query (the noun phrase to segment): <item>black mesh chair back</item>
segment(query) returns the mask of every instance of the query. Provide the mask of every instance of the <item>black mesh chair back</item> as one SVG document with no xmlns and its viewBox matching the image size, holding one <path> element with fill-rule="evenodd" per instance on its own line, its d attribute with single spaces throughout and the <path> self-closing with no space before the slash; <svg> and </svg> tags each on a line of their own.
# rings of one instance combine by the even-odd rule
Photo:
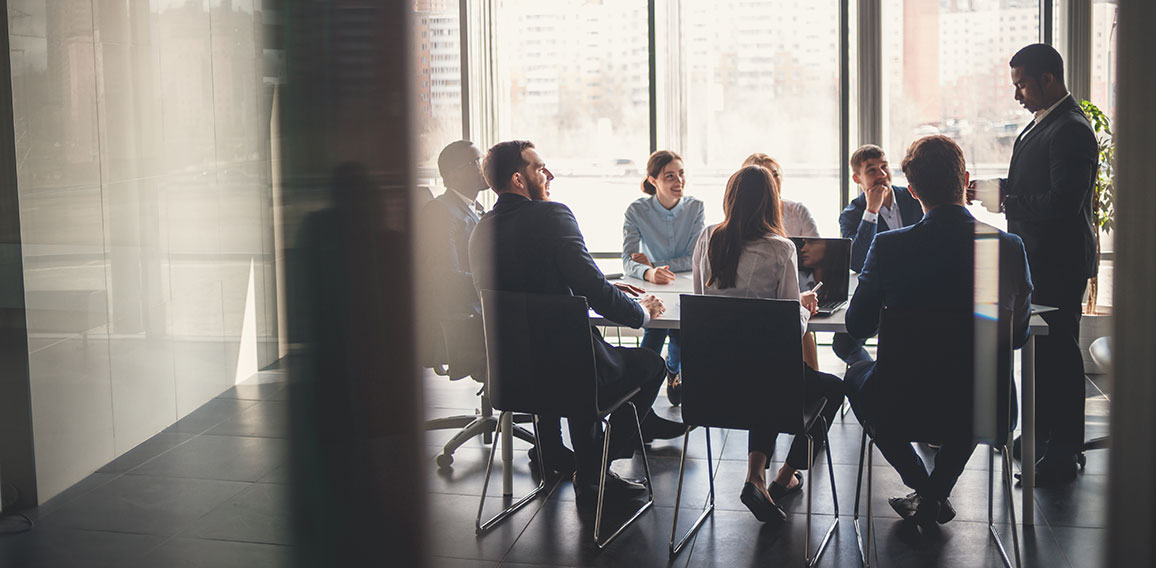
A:
<svg viewBox="0 0 1156 568">
<path fill-rule="evenodd" d="M 695 295 L 681 295 L 681 329 L 683 404 L 682 415 L 687 425 L 741 429 L 764 428 L 786 433 L 802 433 L 804 420 L 803 362 L 798 301 Z"/>
<path fill-rule="evenodd" d="M 588 305 L 584 297 L 485 290 L 481 292 L 488 364 L 488 391 L 494 408 L 539 415 L 570 416 L 591 416 L 595 414 L 597 397 L 595 359 L 592 344 Z"/>
</svg>

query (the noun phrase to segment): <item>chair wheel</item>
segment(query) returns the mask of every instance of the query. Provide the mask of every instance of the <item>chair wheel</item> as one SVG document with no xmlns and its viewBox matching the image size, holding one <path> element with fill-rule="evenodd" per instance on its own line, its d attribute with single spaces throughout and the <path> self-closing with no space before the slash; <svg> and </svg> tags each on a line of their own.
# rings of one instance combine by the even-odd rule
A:
<svg viewBox="0 0 1156 568">
<path fill-rule="evenodd" d="M 449 469 L 452 465 L 454 460 L 452 454 L 441 454 L 436 457 L 435 460 L 436 463 L 440 469 Z"/>
<path fill-rule="evenodd" d="M 1082 452 L 1076 455 L 1076 460 L 1080 468 L 1080 469 L 1084 469 L 1086 466 L 1087 459 L 1085 454 Z"/>
</svg>

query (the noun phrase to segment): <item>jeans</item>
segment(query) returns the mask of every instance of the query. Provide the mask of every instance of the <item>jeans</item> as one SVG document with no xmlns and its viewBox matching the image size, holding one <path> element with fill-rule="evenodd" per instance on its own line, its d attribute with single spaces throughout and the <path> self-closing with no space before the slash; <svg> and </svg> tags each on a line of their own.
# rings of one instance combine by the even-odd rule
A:
<svg viewBox="0 0 1156 568">
<path fill-rule="evenodd" d="M 648 328 L 644 332 L 641 344 L 642 347 L 648 348 L 661 355 L 663 346 L 669 334 L 669 343 L 666 360 L 666 365 L 668 373 L 672 375 L 680 372 L 681 365 L 680 346 L 680 334 L 679 330 L 656 329 Z"/>
</svg>

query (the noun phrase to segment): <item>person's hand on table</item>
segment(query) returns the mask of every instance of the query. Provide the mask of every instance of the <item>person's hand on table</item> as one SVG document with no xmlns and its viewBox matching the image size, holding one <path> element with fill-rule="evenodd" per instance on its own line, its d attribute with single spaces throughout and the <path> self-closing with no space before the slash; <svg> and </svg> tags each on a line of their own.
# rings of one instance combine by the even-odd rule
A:
<svg viewBox="0 0 1156 568">
<path fill-rule="evenodd" d="M 891 187 L 885 182 L 871 187 L 865 190 L 865 198 L 866 202 L 865 206 L 867 211 L 877 215 L 885 199 L 887 192 Z"/>
<path fill-rule="evenodd" d="M 644 274 L 644 280 L 658 284 L 667 284 L 672 282 L 676 279 L 674 273 L 670 270 L 668 265 L 648 269 Z"/>
<path fill-rule="evenodd" d="M 644 265 L 653 267 L 653 265 L 645 253 L 639 252 L 635 252 L 637 253 L 632 253 L 631 258 L 634 261 Z"/>
<path fill-rule="evenodd" d="M 620 282 L 616 282 L 612 284 L 621 291 L 632 296 L 637 297 L 645 293 L 645 289 L 626 283 Z"/>
<path fill-rule="evenodd" d="M 659 317 L 664 314 L 666 310 L 664 304 L 661 299 L 653 295 L 646 295 L 639 300 L 639 304 L 650 313 L 652 319 Z"/>
<path fill-rule="evenodd" d="M 816 293 L 812 291 L 807 291 L 800 294 L 800 304 L 809 311 L 811 316 L 818 314 L 818 298 Z"/>
</svg>

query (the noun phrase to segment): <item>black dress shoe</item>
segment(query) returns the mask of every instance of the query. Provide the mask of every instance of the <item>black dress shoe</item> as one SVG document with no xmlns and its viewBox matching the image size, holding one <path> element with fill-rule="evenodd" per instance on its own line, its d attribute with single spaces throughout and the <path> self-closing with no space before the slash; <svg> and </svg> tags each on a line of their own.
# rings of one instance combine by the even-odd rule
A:
<svg viewBox="0 0 1156 568">
<path fill-rule="evenodd" d="M 740 495 L 741 501 L 754 515 L 760 522 L 775 524 L 782 524 L 787 518 L 785 511 L 775 503 L 771 501 L 751 483 L 747 482 L 744 485 Z"/>
<path fill-rule="evenodd" d="M 1057 487 L 1071 482 L 1077 477 L 1077 464 L 1075 456 L 1068 458 L 1045 458 L 1036 463 L 1036 469 L 1035 486 L 1040 488 Z"/>
<path fill-rule="evenodd" d="M 947 498 L 940 503 L 938 516 L 935 518 L 937 523 L 942 525 L 948 523 L 956 517 L 956 511 Z"/>
<path fill-rule="evenodd" d="M 905 520 L 911 520 L 924 527 L 929 527 L 948 522 L 955 516 L 955 512 L 946 501 L 942 502 L 932 499 L 925 499 L 916 492 L 912 492 L 904 497 L 895 497 L 888 500 L 890 506 Z M 945 503 L 950 513 L 944 512 Z M 940 517 L 947 520 L 940 521 Z"/>
<path fill-rule="evenodd" d="M 635 498 L 648 492 L 645 480 L 625 477 L 620 476 L 611 470 L 607 473 L 604 499 L 611 499 L 615 500 Z M 582 478 L 575 474 L 573 480 L 577 503 L 581 507 L 591 507 L 596 506 L 599 487 L 599 479 L 595 478 L 591 480 Z"/>
<path fill-rule="evenodd" d="M 793 476 L 797 481 L 796 485 L 789 488 L 782 485 L 775 481 L 772 481 L 768 487 L 768 492 L 771 498 L 777 501 L 778 500 L 786 495 L 799 492 L 803 486 L 804 478 L 801 472 L 796 471 Z"/>
<path fill-rule="evenodd" d="M 643 420 L 641 425 L 643 440 L 646 444 L 657 439 L 673 439 L 686 434 L 687 428 L 685 424 L 668 420 L 651 413 Z"/>
<path fill-rule="evenodd" d="M 907 520 L 913 519 L 917 513 L 918 507 L 922 500 L 917 493 L 913 492 L 903 497 L 894 497 L 889 499 L 888 503 L 902 519 Z"/>
<path fill-rule="evenodd" d="M 556 446 L 546 445 L 544 468 L 547 472 L 555 472 L 564 474 L 573 472 L 575 468 L 574 454 L 570 449 L 560 444 Z M 537 471 L 539 456 L 539 447 L 535 446 L 526 451 L 534 471 Z"/>
</svg>

